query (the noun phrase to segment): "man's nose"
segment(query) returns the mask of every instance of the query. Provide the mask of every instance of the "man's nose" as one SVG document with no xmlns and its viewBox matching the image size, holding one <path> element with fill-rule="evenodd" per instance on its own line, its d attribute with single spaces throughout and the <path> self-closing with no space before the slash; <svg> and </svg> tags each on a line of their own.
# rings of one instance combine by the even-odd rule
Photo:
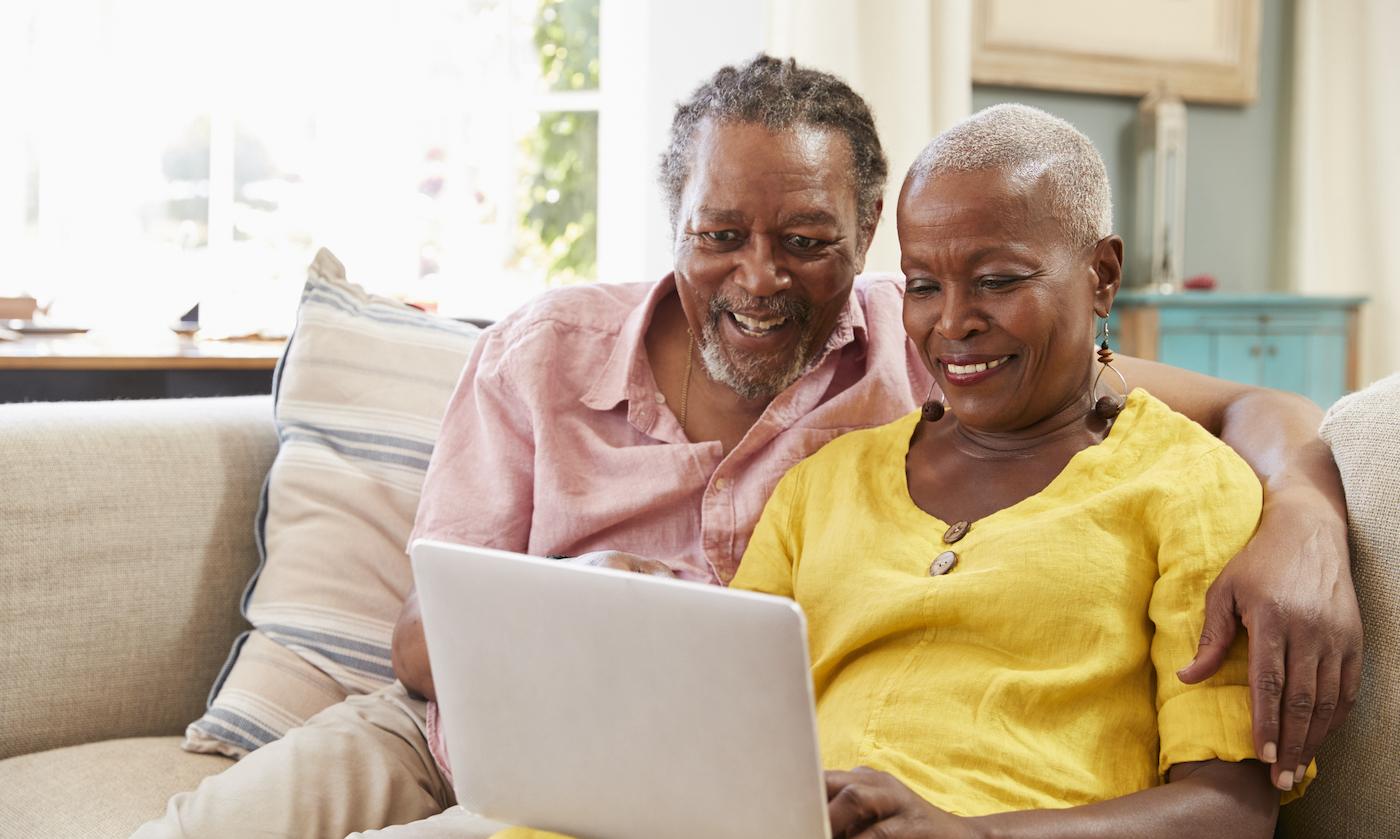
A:
<svg viewBox="0 0 1400 839">
<path fill-rule="evenodd" d="M 787 269 L 779 263 L 779 255 L 775 250 L 769 236 L 753 234 L 738 252 L 738 263 L 733 275 L 736 284 L 747 293 L 755 297 L 770 297 L 791 287 L 791 277 Z"/>
<path fill-rule="evenodd" d="M 942 294 L 942 304 L 936 327 L 938 333 L 943 339 L 959 341 L 986 329 L 986 320 L 972 292 L 955 283 L 948 283 Z"/>
</svg>

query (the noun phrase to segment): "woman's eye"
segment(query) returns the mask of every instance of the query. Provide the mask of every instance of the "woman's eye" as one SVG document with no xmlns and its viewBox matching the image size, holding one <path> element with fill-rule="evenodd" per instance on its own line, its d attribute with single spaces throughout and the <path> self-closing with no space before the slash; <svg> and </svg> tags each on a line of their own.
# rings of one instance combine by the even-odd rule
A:
<svg viewBox="0 0 1400 839">
<path fill-rule="evenodd" d="M 906 293 L 914 295 L 927 295 L 935 293 L 940 290 L 940 284 L 936 281 L 925 279 L 913 279 L 906 282 Z"/>
<path fill-rule="evenodd" d="M 980 285 L 984 288 L 990 290 L 1004 289 L 1019 281 L 1020 277 L 994 276 L 990 276 L 981 278 Z"/>
</svg>

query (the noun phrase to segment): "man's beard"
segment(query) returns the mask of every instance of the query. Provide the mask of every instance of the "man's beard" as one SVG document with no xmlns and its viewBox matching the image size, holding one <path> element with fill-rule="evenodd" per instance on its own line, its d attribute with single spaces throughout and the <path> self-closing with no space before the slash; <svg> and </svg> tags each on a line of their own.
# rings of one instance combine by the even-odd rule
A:
<svg viewBox="0 0 1400 839">
<path fill-rule="evenodd" d="M 747 400 L 773 399 L 806 372 L 816 352 L 814 312 L 811 303 L 791 297 L 763 298 L 732 294 L 726 297 L 717 295 L 710 301 L 708 315 L 703 325 L 700 343 L 701 356 L 709 378 L 728 387 Z M 786 317 L 790 323 L 785 327 L 798 330 L 798 342 L 790 359 L 772 355 L 747 354 L 735 359 L 739 351 L 725 345 L 720 334 L 720 319 L 737 310 L 749 314 Z"/>
</svg>

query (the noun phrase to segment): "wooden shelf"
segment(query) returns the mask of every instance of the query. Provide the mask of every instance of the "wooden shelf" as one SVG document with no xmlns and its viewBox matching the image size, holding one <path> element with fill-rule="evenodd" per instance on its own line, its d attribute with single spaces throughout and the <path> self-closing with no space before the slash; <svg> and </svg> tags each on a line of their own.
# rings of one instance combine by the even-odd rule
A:
<svg viewBox="0 0 1400 839">
<path fill-rule="evenodd" d="M 200 340 L 172 333 L 92 333 L 72 335 L 27 335 L 15 341 L 0 341 L 0 370 L 58 371 L 273 370 L 283 351 L 285 341 L 242 340 L 220 341 Z"/>
</svg>

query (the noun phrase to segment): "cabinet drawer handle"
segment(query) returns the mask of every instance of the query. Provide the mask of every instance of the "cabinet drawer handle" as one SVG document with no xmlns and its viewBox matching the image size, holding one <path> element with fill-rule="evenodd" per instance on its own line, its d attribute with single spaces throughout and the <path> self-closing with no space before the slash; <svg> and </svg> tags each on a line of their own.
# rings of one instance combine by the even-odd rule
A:
<svg viewBox="0 0 1400 839">
<path fill-rule="evenodd" d="M 1272 357 L 1276 356 L 1278 351 L 1277 346 L 1271 345 L 1267 348 L 1267 355 Z"/>
<path fill-rule="evenodd" d="M 1250 357 L 1259 357 L 1261 353 L 1261 346 L 1255 345 L 1250 347 L 1249 352 Z"/>
</svg>

